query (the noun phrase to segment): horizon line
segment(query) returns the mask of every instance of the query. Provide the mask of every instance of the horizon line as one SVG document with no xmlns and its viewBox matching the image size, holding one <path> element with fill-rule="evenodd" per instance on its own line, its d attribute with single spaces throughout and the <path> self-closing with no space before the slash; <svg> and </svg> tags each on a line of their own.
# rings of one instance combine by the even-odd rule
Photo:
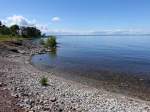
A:
<svg viewBox="0 0 150 112">
<path fill-rule="evenodd" d="M 50 34 L 46 36 L 54 35 L 57 36 L 150 36 L 150 34 L 114 34 L 110 35 L 112 34 L 108 35 L 107 34 L 105 35 L 106 34 L 99 35 L 85 34 Z"/>
</svg>

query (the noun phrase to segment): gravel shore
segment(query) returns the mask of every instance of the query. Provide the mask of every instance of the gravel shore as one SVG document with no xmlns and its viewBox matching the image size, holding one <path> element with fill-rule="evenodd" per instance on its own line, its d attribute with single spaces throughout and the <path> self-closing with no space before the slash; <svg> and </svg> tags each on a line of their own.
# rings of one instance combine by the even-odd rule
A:
<svg viewBox="0 0 150 112">
<path fill-rule="evenodd" d="M 47 51 L 40 46 L 35 46 L 31 44 L 28 40 L 27 42 L 21 44 L 21 45 L 14 43 L 7 43 L 9 44 L 4 43 L 0 45 L 0 86 L 2 90 L 6 90 L 10 92 L 11 97 L 17 99 L 14 105 L 21 110 L 19 112 L 23 111 L 28 112 L 150 112 L 150 102 L 141 100 L 140 99 L 132 98 L 123 95 L 105 91 L 104 89 L 98 89 L 73 81 L 62 78 L 54 75 L 56 74 L 54 73 L 41 71 L 30 64 L 30 59 L 33 54 L 39 53 Z M 44 87 L 39 82 L 42 77 L 48 77 L 48 86 Z M 0 105 L 0 112 L 10 112 L 12 111 L 4 110 L 7 108 L 3 108 L 3 105 Z M 17 112 L 15 109 L 13 112 Z M 1 96 L 0 99 L 1 101 Z"/>
</svg>

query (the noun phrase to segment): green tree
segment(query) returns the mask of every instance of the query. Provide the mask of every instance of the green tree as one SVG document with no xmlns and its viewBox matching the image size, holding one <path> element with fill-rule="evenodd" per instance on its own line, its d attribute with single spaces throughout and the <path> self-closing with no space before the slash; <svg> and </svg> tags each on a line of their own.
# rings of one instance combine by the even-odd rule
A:
<svg viewBox="0 0 150 112">
<path fill-rule="evenodd" d="M 0 20 L 0 28 L 2 26 L 2 22 Z"/>
<path fill-rule="evenodd" d="M 0 23 L 0 35 L 11 35 L 15 36 L 20 35 L 24 37 L 32 38 L 35 37 L 40 37 L 41 35 L 41 31 L 35 27 L 20 27 L 17 25 L 13 25 L 10 27 L 8 27 L 2 24 L 1 20 Z"/>
<path fill-rule="evenodd" d="M 20 29 L 18 25 L 12 25 L 10 28 L 10 30 L 13 36 L 14 35 L 19 35 L 19 31 Z"/>
<path fill-rule="evenodd" d="M 1 25 L 0 30 L 0 34 L 3 35 L 10 35 L 11 33 L 10 29 L 6 26 L 5 25 Z"/>
<path fill-rule="evenodd" d="M 29 38 L 33 37 L 37 37 L 41 36 L 41 31 L 34 27 L 22 27 L 21 30 L 22 36 L 27 37 L 31 37 Z"/>
</svg>

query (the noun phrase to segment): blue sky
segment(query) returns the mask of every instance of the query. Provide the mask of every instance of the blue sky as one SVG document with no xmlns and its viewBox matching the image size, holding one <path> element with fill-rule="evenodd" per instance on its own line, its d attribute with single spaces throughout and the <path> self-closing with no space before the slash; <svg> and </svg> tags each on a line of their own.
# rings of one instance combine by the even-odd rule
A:
<svg viewBox="0 0 150 112">
<path fill-rule="evenodd" d="M 24 19 L 30 23 L 35 24 L 39 27 L 45 28 L 45 30 L 52 31 L 62 31 L 67 32 L 71 31 L 78 32 L 99 31 L 129 31 L 127 30 L 134 31 L 144 31 L 142 32 L 150 31 L 150 0 L 0 0 L 0 19 L 4 21 L 5 21 L 6 24 L 9 17 L 9 25 L 12 21 L 18 22 L 20 20 L 13 20 L 16 19 L 20 19 L 20 18 Z M 11 22 L 10 20 L 13 18 Z"/>
</svg>

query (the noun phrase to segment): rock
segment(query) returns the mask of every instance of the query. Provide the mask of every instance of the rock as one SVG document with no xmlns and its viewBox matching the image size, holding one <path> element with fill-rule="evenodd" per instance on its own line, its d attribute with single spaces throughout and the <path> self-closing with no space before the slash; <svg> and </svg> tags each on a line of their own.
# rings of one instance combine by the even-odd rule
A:
<svg viewBox="0 0 150 112">
<path fill-rule="evenodd" d="M 2 81 L 1 83 L 0 81 L 0 87 L 4 86 L 3 85 Z"/>
<path fill-rule="evenodd" d="M 52 51 L 49 49 L 44 50 L 47 52 L 48 52 Z"/>
<path fill-rule="evenodd" d="M 45 54 L 45 52 L 39 52 L 36 54 Z"/>
<path fill-rule="evenodd" d="M 32 110 L 31 110 L 28 112 L 36 112 Z"/>
<path fill-rule="evenodd" d="M 11 97 L 12 96 L 16 98 L 18 98 L 19 97 L 17 93 L 13 94 L 15 93 L 11 93 Z"/>
<path fill-rule="evenodd" d="M 48 103 L 48 100 L 44 100 L 43 102 L 44 104 Z"/>
<path fill-rule="evenodd" d="M 145 80 L 141 78 L 138 80 L 142 81 Z"/>
<path fill-rule="evenodd" d="M 29 61 L 25 61 L 25 64 L 29 64 L 30 62 Z"/>
<path fill-rule="evenodd" d="M 45 111 L 49 111 L 51 109 L 48 107 L 44 107 L 43 110 Z"/>
<path fill-rule="evenodd" d="M 18 46 L 21 46 L 22 45 L 22 41 L 16 41 L 12 42 L 12 43 Z"/>
<path fill-rule="evenodd" d="M 120 83 L 122 84 L 119 86 L 124 87 L 128 87 L 128 84 L 124 83 Z"/>
<path fill-rule="evenodd" d="M 27 104 L 31 106 L 35 103 L 34 102 L 32 99 L 27 99 L 25 100 L 26 104 Z"/>
<path fill-rule="evenodd" d="M 56 99 L 58 98 L 54 97 L 53 98 L 49 100 L 52 102 L 54 102 L 58 100 Z"/>
<path fill-rule="evenodd" d="M 18 50 L 19 53 L 24 54 L 27 52 L 23 50 Z"/>
<path fill-rule="evenodd" d="M 40 110 L 42 108 L 41 105 L 37 105 L 39 106 L 35 106 L 34 109 L 36 110 Z"/>
<path fill-rule="evenodd" d="M 25 104 L 24 107 L 30 109 L 31 107 L 31 105 L 27 104 Z"/>
<path fill-rule="evenodd" d="M 19 53 L 19 51 L 17 49 L 13 48 L 14 49 L 10 49 L 10 51 L 17 53 Z"/>
</svg>

